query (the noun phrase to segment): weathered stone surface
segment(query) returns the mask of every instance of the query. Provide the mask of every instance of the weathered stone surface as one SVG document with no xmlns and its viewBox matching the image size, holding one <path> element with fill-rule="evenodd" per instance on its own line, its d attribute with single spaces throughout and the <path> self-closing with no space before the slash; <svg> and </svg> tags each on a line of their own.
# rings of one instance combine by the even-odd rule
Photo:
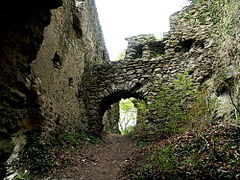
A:
<svg viewBox="0 0 240 180">
<path fill-rule="evenodd" d="M 11 154 L 14 147 L 14 143 L 11 141 L 11 137 L 6 133 L 0 132 L 0 158 L 1 156 L 0 161 L 0 179 L 3 179 L 5 176 L 6 171 L 5 166 L 6 164 L 5 163 L 7 159 L 8 159 Z"/>
<path fill-rule="evenodd" d="M 143 35 L 127 38 L 129 43 L 125 59 L 118 62 L 109 62 L 108 56 L 98 20 L 94 0 L 81 0 L 76 3 L 72 0 L 50 0 L 34 1 L 38 6 L 33 6 L 26 1 L 14 1 L 8 1 L 6 6 L 0 6 L 0 19 L 2 23 L 0 41 L 0 110 L 1 114 L 0 127 L 0 152 L 0 159 L 4 161 L 12 150 L 13 146 L 20 143 L 13 140 L 17 133 L 20 137 L 25 133 L 31 131 L 41 132 L 44 137 L 51 137 L 52 133 L 77 132 L 82 130 L 99 135 L 103 127 L 103 116 L 106 111 L 111 109 L 111 105 L 123 98 L 134 97 L 138 99 L 148 99 L 150 104 L 156 94 L 155 89 L 159 82 L 168 83 L 175 79 L 176 75 L 188 70 L 196 85 L 205 85 L 212 96 L 220 100 L 217 117 L 222 119 L 231 118 L 239 119 L 239 86 L 239 61 L 240 32 L 239 11 L 240 3 L 236 0 L 229 1 L 232 5 L 232 9 L 222 6 L 224 11 L 219 22 L 215 23 L 209 13 L 209 9 L 215 6 L 214 1 L 195 3 L 170 17 L 171 30 L 160 40 L 155 39 L 153 35 Z M 113 121 L 104 121 L 104 123 L 116 127 L 117 117 L 112 118 L 112 112 L 108 112 Z M 117 109 L 111 111 L 116 113 Z"/>
<path fill-rule="evenodd" d="M 214 43 L 220 45 L 222 42 L 218 40 L 213 40 L 212 37 L 213 21 L 207 17 L 203 23 L 201 20 L 203 13 L 207 14 L 206 9 L 211 7 L 205 2 L 201 3 L 194 3 L 182 11 L 173 14 L 170 18 L 171 30 L 164 36 L 162 40 L 156 40 L 153 35 L 141 35 L 128 38 L 128 47 L 125 59 L 118 62 L 113 62 L 105 64 L 100 64 L 93 67 L 92 74 L 92 83 L 88 88 L 90 93 L 88 97 L 98 97 L 95 103 L 89 104 L 88 111 L 86 112 L 90 112 L 91 106 L 98 107 L 99 110 L 88 116 L 89 122 L 94 121 L 98 121 L 100 125 L 105 110 L 109 108 L 112 103 L 115 103 L 121 99 L 131 97 L 147 99 L 150 101 L 154 98 L 155 91 L 155 87 L 159 82 L 164 83 L 168 83 L 174 80 L 177 74 L 187 71 L 197 86 L 205 84 L 207 87 L 207 82 L 211 80 L 212 74 L 216 71 L 215 64 L 219 59 L 212 47 Z M 92 127 L 88 126 L 90 132 L 97 133 L 101 131 L 101 127 Z M 98 88 L 106 90 L 104 91 L 98 91 Z M 226 75 L 231 77 L 230 73 Z M 110 85 L 114 83 L 114 87 Z M 101 96 L 97 96 L 100 92 Z M 220 95 L 218 99 L 222 99 Z M 229 107 L 231 102 L 230 101 L 228 107 Z M 227 110 L 229 112 L 231 108 Z"/>
<path fill-rule="evenodd" d="M 41 87 L 43 91 L 40 96 L 43 101 L 39 104 L 43 121 L 42 126 L 47 126 L 45 134 L 47 135 L 52 132 L 76 132 L 84 129 L 84 121 L 86 120 L 85 111 L 85 105 L 81 97 L 84 92 L 79 93 L 79 85 L 87 74 L 90 73 L 91 66 L 104 61 L 109 61 L 103 38 L 98 20 L 97 14 L 93 0 L 88 0 L 75 3 L 74 1 L 63 1 L 63 6 L 51 11 L 52 17 L 50 25 L 45 28 L 43 42 L 36 59 L 32 64 L 32 70 L 35 78 L 39 78 L 41 82 Z M 83 83 L 83 87 L 85 87 L 84 83 L 91 83 L 87 81 Z M 51 125 L 51 128 L 47 123 L 48 121 Z"/>
<path fill-rule="evenodd" d="M 0 163 L 4 162 L 11 153 L 12 145 L 18 146 L 19 141 L 12 141 L 16 135 L 20 136 L 28 132 L 39 132 L 45 137 L 51 137 L 54 133 L 77 132 L 85 128 L 87 119 L 85 114 L 86 108 L 83 99 L 86 93 L 82 93 L 80 87 L 87 87 L 87 84 L 92 82 L 83 79 L 89 79 L 91 72 L 91 67 L 103 61 L 109 61 L 99 23 L 94 0 L 90 0 L 80 1 L 75 4 L 74 0 L 52 0 L 34 1 L 34 5 L 27 1 L 16 1 L 14 0 L 0 7 L 0 14 L 1 24 L 5 24 L 1 29 L 0 57 L 1 61 L 0 68 L 0 110 L 1 114 L 0 125 L 0 144 L 5 144 L 0 147 Z M 2 132 L 8 135 L 8 138 L 2 136 Z M 9 147 L 7 151 L 5 147 Z"/>
<path fill-rule="evenodd" d="M 111 106 L 110 110 L 106 111 L 103 117 L 103 126 L 104 124 L 103 132 L 108 133 L 120 134 L 120 132 L 118 124 L 120 116 L 120 112 L 119 103 L 116 103 L 112 105 Z"/>
<path fill-rule="evenodd" d="M 50 11 L 51 9 L 56 8 L 61 5 L 62 1 L 60 0 L 41 0 L 34 1 L 34 4 L 27 1 L 20 1 L 14 0 L 10 2 L 9 1 L 3 2 L 0 8 L 0 21 L 3 26 L 1 27 L 0 32 L 1 36 L 0 37 L 0 92 L 0 145 L 0 164 L 6 161 L 10 154 L 13 148 L 12 136 L 18 131 L 26 129 L 25 122 L 29 122 L 27 118 L 27 113 L 30 108 L 28 102 L 29 102 L 30 94 L 28 87 L 26 85 L 26 78 L 31 72 L 30 64 L 35 58 L 43 38 L 43 32 L 45 27 L 49 24 L 51 16 Z M 3 167 L 1 167 L 1 177 L 4 176 Z"/>
</svg>

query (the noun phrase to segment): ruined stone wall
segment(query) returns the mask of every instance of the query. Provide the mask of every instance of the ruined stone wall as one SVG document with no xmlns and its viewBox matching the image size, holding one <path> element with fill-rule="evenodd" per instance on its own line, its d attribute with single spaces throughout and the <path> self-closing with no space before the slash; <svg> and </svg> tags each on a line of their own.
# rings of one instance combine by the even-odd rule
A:
<svg viewBox="0 0 240 180">
<path fill-rule="evenodd" d="M 7 160 L 13 149 L 17 150 L 24 141 L 23 134 L 30 132 L 40 132 L 47 137 L 59 132 L 74 132 L 82 130 L 95 134 L 99 134 L 104 126 L 102 118 L 106 110 L 110 109 L 111 105 L 117 102 L 122 98 L 134 97 L 140 99 L 148 99 L 150 103 L 156 94 L 154 90 L 159 82 L 167 83 L 175 79 L 177 73 L 181 73 L 187 70 L 197 85 L 206 86 L 211 95 L 216 97 L 220 102 L 217 115 L 219 119 L 239 119 L 239 38 L 239 0 L 222 1 L 220 5 L 214 0 L 197 2 L 171 16 L 171 30 L 160 40 L 155 39 L 152 35 L 141 35 L 128 38 L 129 43 L 125 60 L 117 62 L 109 62 L 100 27 L 97 17 L 96 8 L 93 0 L 81 0 L 77 2 L 66 0 L 35 1 L 41 8 L 33 8 L 33 4 L 29 4 L 25 1 L 18 2 L 14 0 L 1 7 L 1 23 L 5 25 L 0 29 L 1 34 L 0 53 L 1 62 L 0 67 L 0 108 L 1 112 L 0 131 L 0 172 L 4 172 L 1 168 L 3 162 Z M 11 5 L 15 3 L 15 9 Z"/>
<path fill-rule="evenodd" d="M 91 102 L 88 108 L 88 117 L 91 129 L 89 130 L 98 133 L 101 129 L 101 125 L 102 117 L 106 109 L 109 109 L 111 104 L 117 102 L 122 98 L 134 97 L 138 99 L 144 99 L 151 103 L 154 99 L 156 95 L 155 87 L 162 83 L 167 83 L 171 82 L 175 79 L 177 74 L 187 71 L 196 86 L 207 89 L 207 93 L 208 98 L 216 98 L 221 101 L 221 106 L 218 106 L 216 110 L 220 112 L 214 115 L 226 119 L 226 115 L 235 111 L 235 116 L 239 119 L 237 106 L 239 103 L 236 98 L 231 100 L 231 97 L 238 97 L 239 85 L 239 77 L 238 73 L 239 61 L 238 53 L 239 41 L 238 35 L 239 19 L 237 16 L 239 13 L 239 2 L 234 0 L 227 2 L 223 2 L 219 4 L 214 1 L 207 2 L 203 1 L 196 2 L 185 8 L 181 11 L 174 14 L 170 17 L 171 30 L 160 40 L 155 39 L 153 35 L 141 35 L 128 38 L 128 46 L 125 59 L 121 61 L 96 65 L 93 69 L 93 73 L 90 78 L 92 83 L 89 87 L 89 92 L 88 101 Z M 224 77 L 228 82 L 231 78 L 231 83 L 235 83 L 233 93 L 231 84 L 225 82 L 219 83 Z M 228 33 L 229 28 L 233 34 L 230 38 Z M 229 12 L 233 18 L 229 20 Z M 226 20 L 228 25 L 223 25 Z M 219 74 L 225 74 L 225 76 L 219 76 Z M 220 13 L 225 9 L 224 14 Z M 226 46 L 226 39 L 229 40 Z M 150 113 L 154 113 L 153 109 Z"/>
<path fill-rule="evenodd" d="M 4 174 L 3 163 L 12 155 L 9 162 L 14 158 L 26 142 L 25 135 L 31 132 L 38 132 L 44 137 L 52 137 L 57 134 L 72 133 L 82 130 L 86 127 L 86 104 L 82 100 L 86 93 L 80 91 L 80 88 L 87 87 L 89 74 L 91 74 L 91 67 L 98 63 L 109 60 L 99 22 L 94 0 L 75 1 L 71 0 L 52 0 L 48 1 L 34 1 L 34 5 L 24 1 L 18 2 L 12 1 L 6 6 L 1 6 L 1 24 L 5 24 L 1 29 L 0 57 L 1 61 L 0 68 L 0 113 L 0 180 Z M 32 8 L 34 7 L 43 7 L 41 8 Z"/>
<path fill-rule="evenodd" d="M 240 13 L 240 2 L 236 0 L 231 0 L 229 1 L 224 1 L 217 4 L 216 2 L 212 1 L 209 2 L 208 7 L 211 7 L 215 12 L 209 10 L 205 12 L 206 16 L 210 17 L 214 20 L 212 26 L 213 27 L 208 30 L 211 35 L 211 50 L 214 54 L 217 60 L 213 63 L 214 72 L 211 77 L 206 83 L 209 92 L 211 92 L 213 97 L 218 100 L 218 107 L 216 113 L 215 119 L 218 120 L 239 125 L 240 107 L 239 89 L 240 77 L 239 71 L 240 53 L 240 31 L 239 29 L 240 25 L 240 21 L 239 17 Z"/>
<path fill-rule="evenodd" d="M 51 24 L 45 28 L 44 35 L 44 39 L 36 60 L 32 64 L 33 74 L 33 78 L 37 79 L 41 82 L 40 86 L 39 109 L 41 113 L 41 117 L 44 122 L 42 127 L 44 132 L 48 134 L 51 132 L 76 132 L 84 129 L 84 123 L 87 121 L 85 113 L 86 113 L 85 105 L 82 99 L 83 94 L 79 91 L 79 84 L 85 87 L 85 83 L 91 83 L 87 80 L 82 83 L 83 76 L 87 76 L 92 66 L 103 61 L 109 61 L 108 54 L 106 50 L 98 19 L 94 2 L 93 0 L 75 2 L 71 1 L 64 1 L 63 6 L 51 11 L 52 15 Z"/>
</svg>

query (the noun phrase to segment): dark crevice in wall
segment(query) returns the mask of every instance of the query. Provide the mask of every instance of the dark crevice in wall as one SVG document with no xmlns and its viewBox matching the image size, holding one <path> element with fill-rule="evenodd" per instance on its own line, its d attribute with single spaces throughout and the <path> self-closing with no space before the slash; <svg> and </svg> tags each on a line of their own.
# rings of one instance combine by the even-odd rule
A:
<svg viewBox="0 0 240 180">
<path fill-rule="evenodd" d="M 79 18 L 75 15 L 73 17 L 73 25 L 72 25 L 75 32 L 76 32 L 77 38 L 81 39 L 83 34 L 83 33 L 80 22 Z"/>
<path fill-rule="evenodd" d="M 189 39 L 185 40 L 180 40 L 179 44 L 178 45 L 177 47 L 176 45 L 175 52 L 188 52 L 193 46 L 196 40 L 194 39 Z"/>
<path fill-rule="evenodd" d="M 76 94 L 77 99 L 80 99 L 82 97 L 81 92 L 83 91 L 79 90 L 78 90 Z"/>
<path fill-rule="evenodd" d="M 194 39 L 186 39 L 188 40 L 180 41 L 180 45 L 182 46 L 184 52 L 185 52 L 189 51 L 192 47 L 194 43 L 196 40 Z"/>
<path fill-rule="evenodd" d="M 136 52 L 135 53 L 132 58 L 134 59 L 138 58 L 142 58 L 143 50 L 143 45 L 137 45 L 139 46 L 135 46 L 134 48 Z"/>
<path fill-rule="evenodd" d="M 68 81 L 68 85 L 71 86 L 73 86 L 73 78 L 71 76 Z"/>
<path fill-rule="evenodd" d="M 102 59 L 105 60 L 106 59 L 106 55 L 104 50 L 102 50 Z"/>
<path fill-rule="evenodd" d="M 154 56 L 160 54 L 165 54 L 165 43 L 164 43 L 161 41 L 153 41 L 147 44 L 149 48 L 149 49 L 151 52 L 152 56 Z"/>
<path fill-rule="evenodd" d="M 229 92 L 232 88 L 234 85 L 234 80 L 231 76 L 231 78 L 226 79 L 220 83 L 219 84 L 216 90 L 216 95 L 219 96 L 222 94 L 226 93 L 230 93 Z"/>
<path fill-rule="evenodd" d="M 53 65 L 54 67 L 59 69 L 62 64 L 62 61 L 58 53 L 55 53 L 55 54 L 52 60 L 53 61 Z"/>
</svg>

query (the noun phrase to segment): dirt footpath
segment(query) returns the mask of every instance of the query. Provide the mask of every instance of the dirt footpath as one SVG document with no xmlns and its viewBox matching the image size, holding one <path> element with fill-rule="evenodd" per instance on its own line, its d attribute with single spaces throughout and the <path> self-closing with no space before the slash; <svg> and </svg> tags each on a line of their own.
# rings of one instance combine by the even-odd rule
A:
<svg viewBox="0 0 240 180">
<path fill-rule="evenodd" d="M 122 167 L 126 164 L 131 160 L 131 153 L 137 148 L 135 142 L 133 142 L 129 136 L 124 136 L 113 134 L 104 135 L 105 143 L 92 146 L 86 148 L 80 151 L 81 150 L 76 149 L 71 160 L 72 161 L 74 160 L 75 162 L 71 162 L 69 166 L 67 166 L 51 175 L 52 176 L 44 179 L 67 180 L 119 180 L 118 175 L 120 172 Z"/>
</svg>

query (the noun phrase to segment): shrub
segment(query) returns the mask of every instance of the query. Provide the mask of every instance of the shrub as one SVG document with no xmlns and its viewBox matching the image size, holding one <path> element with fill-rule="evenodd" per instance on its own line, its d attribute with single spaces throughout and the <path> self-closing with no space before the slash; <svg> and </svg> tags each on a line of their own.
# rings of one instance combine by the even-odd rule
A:
<svg viewBox="0 0 240 180">
<path fill-rule="evenodd" d="M 143 101 L 138 101 L 138 112 L 140 112 L 138 116 L 138 123 L 136 129 L 143 133 L 138 133 L 144 135 L 154 134 L 158 134 L 162 137 L 167 137 L 174 134 L 183 132 L 189 129 L 194 128 L 199 129 L 207 123 L 211 122 L 211 118 L 210 114 L 216 105 L 216 101 L 212 100 L 208 100 L 207 94 L 196 87 L 192 81 L 188 76 L 187 70 L 185 73 L 177 75 L 177 79 L 171 83 L 168 84 L 164 83 L 159 83 L 155 90 L 155 96 L 148 101 L 151 103 L 146 103 Z"/>
</svg>

